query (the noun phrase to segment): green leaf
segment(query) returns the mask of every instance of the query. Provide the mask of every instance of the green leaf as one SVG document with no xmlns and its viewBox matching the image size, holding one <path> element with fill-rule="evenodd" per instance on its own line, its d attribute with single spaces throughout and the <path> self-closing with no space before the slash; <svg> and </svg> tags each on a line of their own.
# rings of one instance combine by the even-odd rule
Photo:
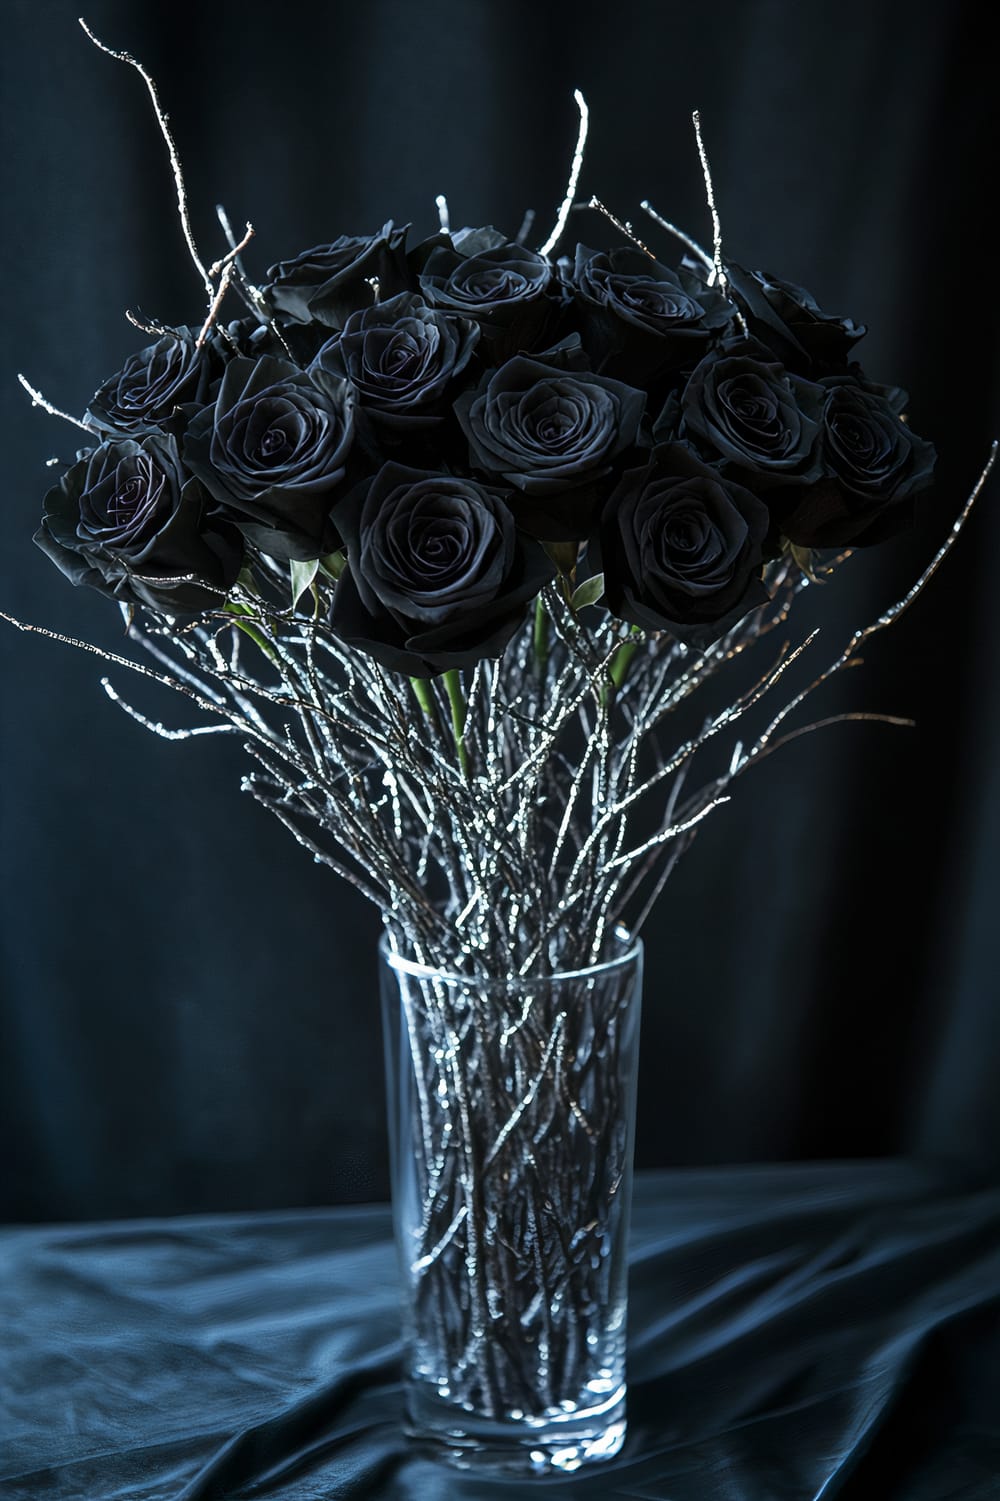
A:
<svg viewBox="0 0 1000 1501">
<path fill-rule="evenodd" d="M 600 599 L 604 591 L 604 573 L 599 573 L 583 581 L 574 591 L 569 601 L 571 609 L 575 612 L 594 604 Z"/>
<path fill-rule="evenodd" d="M 319 559 L 304 562 L 292 559 L 289 564 L 291 579 L 292 601 L 293 607 L 297 607 L 301 598 L 305 593 L 313 588 L 315 579 L 320 566 Z"/>
<path fill-rule="evenodd" d="M 342 550 L 338 550 L 319 559 L 319 570 L 335 581 L 339 579 L 347 564 L 346 553 Z"/>
<path fill-rule="evenodd" d="M 259 597 L 259 592 L 254 575 L 250 566 L 245 564 L 241 569 L 236 581 L 236 585 L 240 587 L 247 593 L 254 596 Z"/>
</svg>

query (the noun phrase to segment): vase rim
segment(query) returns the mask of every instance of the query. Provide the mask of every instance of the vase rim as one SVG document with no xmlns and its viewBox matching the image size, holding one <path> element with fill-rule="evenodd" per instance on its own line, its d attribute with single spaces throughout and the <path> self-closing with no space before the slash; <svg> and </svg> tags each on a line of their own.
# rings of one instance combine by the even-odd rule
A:
<svg viewBox="0 0 1000 1501">
<path fill-rule="evenodd" d="M 621 952 L 611 958 L 595 964 L 569 970 L 558 970 L 548 975 L 520 975 L 516 973 L 479 980 L 475 976 L 445 970 L 410 959 L 389 949 L 389 932 L 383 932 L 378 943 L 379 955 L 390 968 L 418 977 L 433 978 L 444 983 L 466 985 L 476 983 L 481 988 L 504 988 L 512 984 L 522 987 L 531 987 L 590 977 L 625 967 L 641 957 L 643 950 L 643 940 L 619 925 L 614 931 L 614 937 L 621 946 Z"/>
</svg>

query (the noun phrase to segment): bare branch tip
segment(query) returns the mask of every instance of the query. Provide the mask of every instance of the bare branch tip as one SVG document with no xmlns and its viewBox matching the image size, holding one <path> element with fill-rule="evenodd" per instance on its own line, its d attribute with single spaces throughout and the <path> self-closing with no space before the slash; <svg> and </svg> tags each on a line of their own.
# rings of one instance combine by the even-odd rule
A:
<svg viewBox="0 0 1000 1501">
<path fill-rule="evenodd" d="M 118 60 L 130 60 L 127 55 L 110 47 L 98 38 L 86 20 L 82 17 L 78 17 L 78 22 L 91 43 L 104 53 Z"/>
<path fill-rule="evenodd" d="M 109 56 L 132 67 L 142 79 L 149 95 L 158 127 L 167 148 L 176 191 L 178 214 L 190 257 L 203 283 L 210 306 L 215 292 L 211 278 L 199 255 L 195 242 L 188 212 L 186 188 L 177 149 L 169 127 L 169 117 L 162 106 L 154 80 L 145 67 L 129 52 L 110 48 L 97 37 L 83 18 L 79 17 L 79 24 L 93 44 Z"/>
<path fill-rule="evenodd" d="M 575 197 L 582 166 L 589 125 L 589 110 L 582 92 L 577 88 L 573 96 L 579 110 L 580 120 L 576 146 L 571 164 L 566 193 L 558 212 L 556 223 L 549 237 L 540 248 L 539 253 L 546 256 L 550 254 L 563 233 Z"/>
<path fill-rule="evenodd" d="M 95 430 L 91 424 L 76 418 L 58 408 L 48 401 L 39 390 L 32 386 L 22 373 L 17 373 L 18 382 L 31 398 L 33 406 L 40 407 L 52 416 L 56 416 L 91 435 Z"/>
</svg>

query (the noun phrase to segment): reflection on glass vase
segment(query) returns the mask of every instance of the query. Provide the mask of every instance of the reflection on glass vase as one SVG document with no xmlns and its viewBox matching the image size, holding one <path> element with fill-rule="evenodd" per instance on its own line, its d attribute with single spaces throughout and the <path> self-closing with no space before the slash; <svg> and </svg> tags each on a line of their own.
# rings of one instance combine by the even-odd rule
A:
<svg viewBox="0 0 1000 1501">
<path fill-rule="evenodd" d="M 387 1072 L 394 1222 L 403 1278 L 405 1326 L 409 1344 L 407 1430 L 459 1465 L 524 1473 L 566 1470 L 616 1454 L 624 1441 L 628 1223 L 630 1207 L 642 965 L 642 944 L 619 932 L 614 957 L 597 966 L 538 979 L 504 976 L 484 982 L 436 970 L 379 946 Z"/>
</svg>

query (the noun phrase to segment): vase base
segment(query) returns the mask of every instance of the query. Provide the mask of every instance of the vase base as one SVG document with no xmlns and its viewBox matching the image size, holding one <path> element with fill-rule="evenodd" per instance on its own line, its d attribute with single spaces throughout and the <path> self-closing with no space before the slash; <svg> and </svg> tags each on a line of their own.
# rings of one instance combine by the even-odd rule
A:
<svg viewBox="0 0 1000 1501">
<path fill-rule="evenodd" d="M 514 1415 L 504 1419 L 493 1419 L 468 1412 L 422 1389 L 410 1390 L 406 1432 L 437 1459 L 457 1468 L 487 1473 L 524 1476 L 574 1472 L 590 1464 L 613 1458 L 622 1448 L 626 1433 L 624 1386 L 598 1406 L 554 1411 L 535 1419 Z"/>
</svg>

